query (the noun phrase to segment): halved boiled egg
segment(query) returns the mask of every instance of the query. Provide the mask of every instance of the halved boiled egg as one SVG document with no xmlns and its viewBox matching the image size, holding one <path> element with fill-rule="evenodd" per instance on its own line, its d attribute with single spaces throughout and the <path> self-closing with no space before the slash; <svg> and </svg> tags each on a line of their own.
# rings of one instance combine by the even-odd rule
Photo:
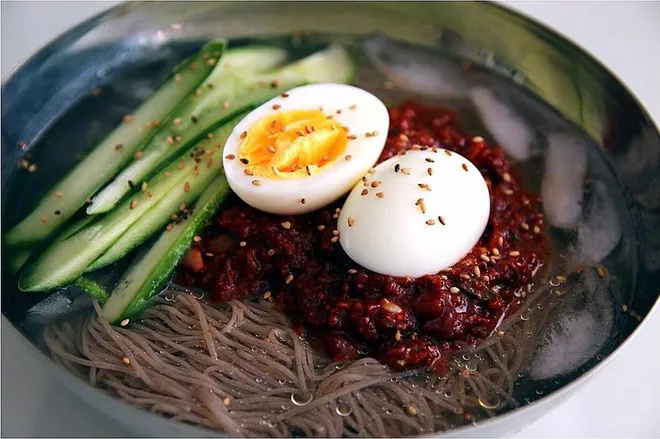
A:
<svg viewBox="0 0 660 439">
<path fill-rule="evenodd" d="M 468 253 L 479 240 L 487 225 L 490 212 L 490 199 L 488 187 L 482 175 L 474 165 L 461 155 L 442 149 L 434 148 L 425 150 L 414 150 L 393 157 L 377 166 L 353 189 L 342 208 L 338 221 L 338 228 L 341 245 L 348 256 L 363 267 L 378 273 L 402 277 L 418 277 L 429 274 L 435 274 L 459 261 Z"/>
<path fill-rule="evenodd" d="M 245 202 L 256 209 L 275 214 L 299 214 L 309 212 L 330 204 L 352 189 L 362 176 L 377 160 L 383 149 L 389 127 L 389 115 L 385 106 L 378 98 L 366 91 L 349 85 L 327 83 L 302 86 L 291 90 L 267 102 L 250 113 L 238 124 L 226 142 L 224 149 L 224 170 L 231 189 Z"/>
</svg>

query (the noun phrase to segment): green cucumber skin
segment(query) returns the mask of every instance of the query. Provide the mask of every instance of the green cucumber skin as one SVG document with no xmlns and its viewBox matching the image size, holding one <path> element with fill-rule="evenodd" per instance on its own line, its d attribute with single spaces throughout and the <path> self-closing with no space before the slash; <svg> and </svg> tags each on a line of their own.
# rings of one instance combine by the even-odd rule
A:
<svg viewBox="0 0 660 439">
<path fill-rule="evenodd" d="M 93 271 L 116 262 L 156 233 L 159 230 L 163 230 L 167 223 L 171 221 L 170 217 L 174 213 L 179 213 L 179 206 L 183 201 L 189 206 L 198 199 L 209 184 L 222 169 L 222 149 L 218 148 L 211 156 L 204 156 L 199 166 L 199 175 L 190 177 L 190 192 L 181 191 L 177 194 L 170 194 L 162 199 L 125 232 L 118 241 L 113 244 L 105 253 L 91 264 L 86 270 L 88 272 Z M 212 133 L 212 139 L 223 145 L 243 115 L 242 114 Z M 209 169 L 205 163 L 208 158 L 212 159 L 213 166 Z"/>
<path fill-rule="evenodd" d="M 355 71 L 354 64 L 345 50 L 340 46 L 331 46 L 330 48 L 316 53 L 274 71 L 265 73 L 238 70 L 228 69 L 222 60 L 218 67 L 219 71 L 211 73 L 205 82 L 212 82 L 215 86 L 210 92 L 207 87 L 200 87 L 201 96 L 189 96 L 166 121 L 165 126 L 155 135 L 144 149 L 142 159 L 133 163 L 123 170 L 113 181 L 94 197 L 93 203 L 87 210 L 87 214 L 96 214 L 110 210 L 128 192 L 128 180 L 139 184 L 156 170 L 163 163 L 214 128 L 240 113 L 251 110 L 266 101 L 292 88 L 312 82 L 350 82 Z M 341 65 L 340 74 L 333 74 L 333 65 Z M 173 145 L 168 142 L 168 138 L 176 139 L 178 135 L 181 140 Z M 170 122 L 179 118 L 179 122 L 176 126 Z M 231 57 L 230 50 L 224 58 Z M 229 103 L 230 107 L 225 109 L 225 103 Z M 242 51 L 256 50 L 247 48 Z"/>
<path fill-rule="evenodd" d="M 268 69 L 276 66 L 286 59 L 286 51 L 269 47 L 251 47 L 231 50 L 224 52 L 217 65 L 195 92 L 186 96 L 143 148 L 143 155 L 141 159 L 130 164 L 93 198 L 93 203 L 87 209 L 87 214 L 94 215 L 112 210 L 128 191 L 128 180 L 139 185 L 165 163 L 205 135 L 209 130 L 213 129 L 245 109 L 249 105 L 233 103 L 231 108 L 223 109 L 223 104 L 233 96 L 233 89 L 222 85 L 227 77 L 231 78 L 236 74 L 227 72 L 249 68 L 245 65 L 250 64 L 249 69 Z M 192 118 L 198 107 L 202 102 L 210 102 L 215 110 L 212 115 L 193 123 Z M 259 62 L 255 62 L 252 55 L 259 55 Z M 178 142 L 171 144 L 171 139 L 181 138 Z M 214 88 L 208 88 L 210 83 Z M 233 66 L 228 69 L 227 64 Z M 248 72 L 248 76 L 255 74 Z"/>
<path fill-rule="evenodd" d="M 157 91 L 135 111 L 131 123 L 122 123 L 95 146 L 87 156 L 71 170 L 54 186 L 46 194 L 30 214 L 5 234 L 4 239 L 6 245 L 17 246 L 30 246 L 47 238 L 73 216 L 97 190 L 132 158 L 134 152 L 154 135 L 153 131 L 143 129 L 144 124 L 155 120 L 162 121 L 172 112 L 178 103 L 201 83 L 213 69 L 204 62 L 204 56 L 209 53 L 222 52 L 226 45 L 226 40 L 214 40 L 204 46 L 202 50 L 185 61 Z M 198 65 L 196 71 L 189 71 L 188 67 L 193 64 Z M 64 193 L 62 197 L 54 197 L 57 191 Z M 118 151 L 114 147 L 122 143 L 122 149 Z M 46 224 L 41 221 L 42 215 L 47 218 Z M 51 215 L 56 210 L 60 211 L 61 215 Z"/>
<path fill-rule="evenodd" d="M 101 304 L 105 303 L 109 297 L 109 295 L 105 289 L 98 283 L 80 276 L 73 284 L 81 289 L 86 293 L 96 300 Z"/>
<path fill-rule="evenodd" d="M 192 217 L 174 227 L 171 231 L 163 233 L 155 244 L 131 266 L 103 308 L 103 314 L 111 323 L 116 323 L 125 319 L 133 319 L 139 316 L 149 305 L 155 296 L 159 294 L 164 286 L 168 282 L 182 257 L 185 255 L 193 241 L 194 236 L 198 234 L 219 208 L 230 192 L 229 186 L 223 174 L 214 179 L 197 203 L 197 207 Z M 118 304 L 123 298 L 127 305 Z"/>
<path fill-rule="evenodd" d="M 123 233 L 175 186 L 184 184 L 184 180 L 193 172 L 192 166 L 188 166 L 182 170 L 178 169 L 175 163 L 166 169 L 171 173 L 167 178 L 163 173 L 156 176 L 149 184 L 153 196 L 149 197 L 147 193 L 139 192 L 133 197 L 124 201 L 114 210 L 108 214 L 98 218 L 68 238 L 54 242 L 46 250 L 38 259 L 26 267 L 19 281 L 19 289 L 26 291 L 44 291 L 71 283 L 81 275 L 87 266 L 96 259 L 121 237 Z M 131 204 L 134 199 L 138 204 L 131 208 Z"/>
</svg>

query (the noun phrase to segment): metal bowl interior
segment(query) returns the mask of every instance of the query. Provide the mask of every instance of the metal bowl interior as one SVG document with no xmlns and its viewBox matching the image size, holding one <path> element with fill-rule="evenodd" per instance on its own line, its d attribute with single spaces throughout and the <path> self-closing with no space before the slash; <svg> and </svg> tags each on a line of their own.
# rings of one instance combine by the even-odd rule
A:
<svg viewBox="0 0 660 439">
<path fill-rule="evenodd" d="M 452 430 L 448 435 L 500 434 L 515 429 L 557 403 L 570 390 L 580 385 L 623 345 L 649 314 L 660 294 L 660 134 L 641 105 L 611 73 L 578 47 L 542 26 L 512 12 L 492 4 L 452 2 L 424 3 L 329 3 L 229 2 L 191 3 L 168 2 L 124 4 L 74 28 L 31 57 L 2 84 L 2 220 L 5 225 L 16 220 L 33 201 L 21 195 L 27 187 L 41 188 L 62 172 L 112 125 L 127 109 L 134 108 L 181 58 L 195 50 L 206 39 L 218 36 L 237 38 L 285 35 L 302 32 L 351 36 L 369 36 L 377 33 L 401 44 L 443 54 L 489 73 L 489 81 L 516 84 L 506 99 L 522 107 L 537 99 L 552 109 L 553 115 L 587 136 L 608 167 L 633 240 L 622 252 L 632 266 L 630 281 L 617 293 L 616 302 L 632 309 L 638 318 L 618 314 L 615 325 L 618 336 L 579 369 L 559 380 L 542 396 L 533 397 L 530 405 L 473 426 Z M 56 367 L 36 347 L 33 353 L 77 394 L 141 434 L 199 436 L 208 432 L 172 423 L 128 406 L 84 384 Z M 2 273 L 2 316 L 24 333 L 21 323 L 28 308 L 42 298 L 18 292 L 15 277 Z M 49 162 L 49 172 L 29 177 L 16 166 L 24 153 L 34 153 L 41 162 Z M 112 101 L 87 105 L 91 89 L 110 86 L 116 92 Z M 132 68 L 137 63 L 150 65 L 151 77 L 143 77 Z M 69 126 L 77 126 L 75 141 L 71 139 Z M 27 145 L 26 150 L 17 147 L 21 141 Z"/>
</svg>

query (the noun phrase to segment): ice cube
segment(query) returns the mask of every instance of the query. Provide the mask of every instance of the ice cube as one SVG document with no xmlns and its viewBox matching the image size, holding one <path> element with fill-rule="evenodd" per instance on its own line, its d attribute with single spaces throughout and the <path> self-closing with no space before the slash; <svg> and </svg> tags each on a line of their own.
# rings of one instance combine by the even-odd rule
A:
<svg viewBox="0 0 660 439">
<path fill-rule="evenodd" d="M 577 246 L 578 258 L 583 261 L 589 261 L 595 263 L 602 261 L 617 245 L 621 237 L 621 228 L 618 216 L 612 199 L 605 184 L 601 181 L 596 181 L 593 185 L 593 190 L 587 210 L 578 227 L 578 241 Z"/>
<path fill-rule="evenodd" d="M 562 299 L 563 303 L 553 311 L 549 319 L 550 323 L 539 336 L 539 344 L 532 356 L 528 372 L 531 378 L 537 380 L 551 379 L 574 371 L 598 353 L 609 337 L 614 321 L 614 301 L 609 289 L 612 284 L 601 278 L 592 270 L 587 270 L 579 282 L 572 287 Z"/>
<path fill-rule="evenodd" d="M 420 93 L 432 98 L 438 98 L 461 97 L 467 95 L 467 85 L 464 79 L 460 68 L 456 62 L 450 59 L 440 57 L 430 50 L 391 40 L 381 35 L 377 35 L 364 40 L 364 50 L 374 67 L 380 71 L 397 87 L 413 92 Z"/>
<path fill-rule="evenodd" d="M 484 86 L 476 86 L 470 89 L 470 97 L 488 131 L 508 154 L 517 160 L 526 160 L 532 156 L 532 145 L 535 135 L 535 130 L 513 107 L 495 95 L 494 91 Z"/>
<path fill-rule="evenodd" d="M 545 156 L 543 178 L 541 188 L 541 192 L 546 216 L 550 224 L 555 227 L 569 229 L 577 225 L 582 213 L 583 186 L 587 168 L 587 159 L 585 146 L 574 136 L 567 133 L 554 133 L 547 136 L 547 150 Z"/>
</svg>

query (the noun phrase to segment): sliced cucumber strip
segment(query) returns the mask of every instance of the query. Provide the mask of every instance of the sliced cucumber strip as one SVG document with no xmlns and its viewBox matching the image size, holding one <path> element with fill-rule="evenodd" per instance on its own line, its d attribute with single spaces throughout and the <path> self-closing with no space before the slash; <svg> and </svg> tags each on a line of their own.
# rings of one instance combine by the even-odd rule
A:
<svg viewBox="0 0 660 439">
<path fill-rule="evenodd" d="M 52 243 L 38 259 L 27 266 L 19 281 L 19 289 L 26 291 L 42 291 L 65 285 L 72 282 L 80 276 L 86 268 L 122 236 L 135 222 L 161 199 L 170 194 L 171 189 L 176 187 L 178 191 L 186 191 L 189 186 L 188 181 L 193 173 L 192 160 L 172 164 L 162 173 L 154 177 L 148 184 L 149 190 L 139 192 L 123 202 L 114 210 L 106 215 L 99 217 L 71 236 Z"/>
<path fill-rule="evenodd" d="M 183 202 L 187 209 L 198 199 L 209 184 L 221 171 L 222 165 L 222 147 L 212 147 L 213 154 L 209 155 L 205 154 L 200 156 L 201 161 L 198 165 L 198 173 L 189 178 L 190 191 L 186 192 L 175 190 L 173 194 L 163 198 L 122 235 L 106 252 L 89 266 L 86 271 L 93 271 L 113 263 L 124 257 L 128 253 L 159 231 L 165 229 L 167 224 L 172 222 L 172 215 L 182 216 L 181 206 Z M 212 137 L 213 142 L 223 145 L 238 122 L 242 119 L 241 115 L 213 132 Z"/>
<path fill-rule="evenodd" d="M 49 236 L 75 214 L 93 194 L 131 159 L 137 149 L 154 135 L 155 130 L 143 128 L 155 121 L 162 122 L 165 117 L 208 76 L 212 69 L 208 60 L 219 57 L 226 46 L 226 40 L 214 40 L 204 46 L 201 51 L 182 63 L 169 79 L 123 123 L 96 145 L 90 153 L 49 190 L 30 214 L 12 229 L 4 235 L 6 245 L 27 246 L 43 240 Z M 53 215 L 54 211 L 59 211 L 60 215 Z"/>
<path fill-rule="evenodd" d="M 223 174 L 216 177 L 204 192 L 198 201 L 194 212 L 191 217 L 175 226 L 172 230 L 164 232 L 154 244 L 135 260 L 124 276 L 103 307 L 103 316 L 112 322 L 116 323 L 126 318 L 133 319 L 137 317 L 147 308 L 154 297 L 159 294 L 172 275 L 178 263 L 188 250 L 194 238 L 203 228 L 207 222 L 215 213 L 230 191 L 229 186 Z"/>
<path fill-rule="evenodd" d="M 79 277 L 73 284 L 78 287 L 90 296 L 96 300 L 103 304 L 108 300 L 109 295 L 105 289 L 98 283 L 90 279 Z"/>
<path fill-rule="evenodd" d="M 151 140 L 145 148 L 141 159 L 132 163 L 98 194 L 94 198 L 87 211 L 90 215 L 110 210 L 128 191 L 128 180 L 138 184 L 178 153 L 207 132 L 237 114 L 253 108 L 287 90 L 311 82 L 349 82 L 355 68 L 345 49 L 340 46 L 331 47 L 275 71 L 264 72 L 275 65 L 275 60 L 284 60 L 278 49 L 260 47 L 239 49 L 235 52 L 227 51 L 220 64 L 198 91 L 187 99 L 170 117 L 163 128 Z M 260 62 L 253 61 L 262 57 Z M 210 83 L 214 88 L 208 89 Z"/>
</svg>

